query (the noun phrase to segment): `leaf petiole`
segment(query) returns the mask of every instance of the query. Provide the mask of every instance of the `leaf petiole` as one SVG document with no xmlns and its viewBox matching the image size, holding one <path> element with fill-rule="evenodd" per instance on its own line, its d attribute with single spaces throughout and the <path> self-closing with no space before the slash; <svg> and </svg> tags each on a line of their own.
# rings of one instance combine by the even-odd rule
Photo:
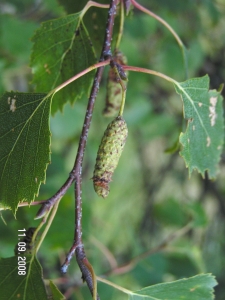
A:
<svg viewBox="0 0 225 300">
<path fill-rule="evenodd" d="M 80 18 L 83 18 L 85 14 L 88 10 L 90 7 L 94 6 L 100 8 L 109 8 L 109 5 L 107 4 L 101 4 L 97 2 L 93 1 L 88 1 L 88 2 L 84 8 L 83 9 L 81 13 Z"/>
<path fill-rule="evenodd" d="M 83 76 L 91 71 L 104 66 L 108 65 L 110 63 L 110 59 L 107 59 L 107 60 L 97 63 L 91 66 L 84 70 L 67 80 L 51 91 L 50 91 L 46 97 L 46 98 L 51 96 L 52 95 L 53 95 L 62 89 L 66 86 L 82 76 Z"/>
<path fill-rule="evenodd" d="M 118 49 L 120 44 L 123 33 L 124 21 L 124 4 L 122 0 L 120 3 L 120 21 L 119 30 L 116 42 L 116 44 L 115 48 Z"/>
<path fill-rule="evenodd" d="M 154 13 L 148 9 L 144 7 L 134 0 L 131 0 L 132 5 L 141 11 L 147 14 L 155 19 L 165 26 L 172 34 L 176 40 L 181 50 L 183 58 L 184 63 L 185 73 L 186 78 L 188 78 L 188 63 L 186 51 L 186 47 L 184 45 L 182 41 L 178 35 L 172 27 L 163 19 L 159 16 Z"/>
<path fill-rule="evenodd" d="M 149 69 L 143 68 L 132 66 L 130 66 L 124 65 L 123 68 L 125 71 L 129 71 L 140 72 L 149 74 L 154 75 L 158 77 L 160 77 L 176 85 L 178 85 L 178 82 L 172 78 L 162 73 Z"/>
</svg>

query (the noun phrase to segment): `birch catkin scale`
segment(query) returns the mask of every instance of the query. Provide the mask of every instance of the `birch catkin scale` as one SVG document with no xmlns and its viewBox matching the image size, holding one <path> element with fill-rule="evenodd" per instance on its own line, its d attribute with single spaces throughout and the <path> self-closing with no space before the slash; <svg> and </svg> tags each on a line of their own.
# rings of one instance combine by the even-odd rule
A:
<svg viewBox="0 0 225 300">
<path fill-rule="evenodd" d="M 104 133 L 101 143 L 98 150 L 94 172 L 93 179 L 94 188 L 97 194 L 102 197 L 105 198 L 109 195 L 109 184 L 112 180 L 113 174 L 123 150 L 126 140 L 128 133 L 127 125 L 124 119 L 120 116 L 116 117 L 108 126 Z"/>
</svg>

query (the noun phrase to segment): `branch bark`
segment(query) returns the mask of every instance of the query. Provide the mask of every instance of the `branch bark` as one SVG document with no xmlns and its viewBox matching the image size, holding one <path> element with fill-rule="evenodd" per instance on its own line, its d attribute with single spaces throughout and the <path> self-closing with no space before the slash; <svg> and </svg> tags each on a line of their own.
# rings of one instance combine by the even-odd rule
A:
<svg viewBox="0 0 225 300">
<path fill-rule="evenodd" d="M 88 261 L 85 254 L 84 247 L 82 241 L 82 199 L 81 195 L 82 191 L 82 167 L 84 154 L 89 130 L 92 118 L 95 102 L 103 72 L 104 67 L 100 67 L 96 72 L 92 87 L 91 92 L 89 99 L 88 104 L 78 148 L 76 159 L 72 170 L 70 176 L 73 181 L 75 181 L 75 226 L 74 241 L 72 246 L 61 269 L 62 272 L 65 273 L 75 252 L 76 252 L 76 259 L 82 273 L 82 277 L 84 281 L 86 281 L 88 286 L 91 293 L 96 299 L 100 299 L 97 294 L 96 287 L 96 281 L 92 267 Z M 105 33 L 104 43 L 101 54 L 100 61 L 103 61 L 111 57 L 111 44 L 114 22 L 116 14 L 116 7 L 119 1 L 120 0 L 111 0 L 110 7 L 109 6 L 108 16 Z"/>
</svg>

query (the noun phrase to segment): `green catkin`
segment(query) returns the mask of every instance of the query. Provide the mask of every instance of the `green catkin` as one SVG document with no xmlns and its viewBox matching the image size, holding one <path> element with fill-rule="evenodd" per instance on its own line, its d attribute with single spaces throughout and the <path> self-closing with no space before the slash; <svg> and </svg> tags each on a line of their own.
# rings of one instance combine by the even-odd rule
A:
<svg viewBox="0 0 225 300">
<path fill-rule="evenodd" d="M 119 111 L 122 99 L 122 88 L 120 84 L 113 68 L 110 68 L 109 73 L 108 71 L 107 86 L 107 90 L 106 94 L 105 107 L 103 111 L 103 115 L 106 117 L 112 117 L 119 113 L 117 112 Z M 120 51 L 116 50 L 114 56 L 114 62 L 122 66 L 126 64 L 127 63 L 127 59 L 126 58 Z"/>
<path fill-rule="evenodd" d="M 93 179 L 94 188 L 97 194 L 102 197 L 105 198 L 109 195 L 109 184 L 112 180 L 113 173 L 116 168 L 123 150 L 126 140 L 128 133 L 127 125 L 124 119 L 120 116 L 116 117 L 108 126 L 104 133 L 101 143 L 98 150 L 94 172 Z"/>
</svg>

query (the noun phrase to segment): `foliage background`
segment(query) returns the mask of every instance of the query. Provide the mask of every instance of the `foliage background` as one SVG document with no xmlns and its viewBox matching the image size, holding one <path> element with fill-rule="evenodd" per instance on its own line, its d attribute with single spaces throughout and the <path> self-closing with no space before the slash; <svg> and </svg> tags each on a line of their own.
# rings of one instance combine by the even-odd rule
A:
<svg viewBox="0 0 225 300">
<path fill-rule="evenodd" d="M 189 180 L 184 162 L 177 152 L 168 154 L 168 149 L 175 149 L 179 133 L 185 125 L 182 116 L 182 103 L 171 85 L 160 79 L 142 74 L 135 74 L 130 72 L 124 117 L 129 126 L 129 136 L 124 152 L 114 176 L 108 200 L 99 199 L 94 192 L 91 180 L 96 154 L 103 132 L 109 121 L 101 115 L 104 105 L 106 77 L 104 77 L 97 100 L 84 161 L 83 196 L 83 238 L 87 254 L 98 276 L 128 262 L 134 257 L 159 245 L 171 234 L 176 232 L 194 218 L 194 228 L 180 238 L 171 241 L 162 249 L 142 260 L 127 273 L 110 275 L 109 279 L 122 286 L 135 290 L 148 285 L 190 276 L 204 272 L 212 272 L 220 283 L 216 289 L 216 300 L 223 300 L 225 281 L 223 274 L 225 262 L 225 204 L 224 200 L 225 158 L 223 154 L 220 166 L 220 174 L 215 182 L 210 182 L 207 178 L 203 179 L 195 172 Z M 178 33 L 188 49 L 189 67 L 189 77 L 209 74 L 212 88 L 217 89 L 224 80 L 225 64 L 224 60 L 225 46 L 225 0 L 210 1 L 204 0 L 195 1 L 163 0 L 142 0 L 141 3 L 165 19 Z M 15 1 L 3 1 L 0 5 L 1 14 L 0 49 L 0 93 L 6 90 L 33 91 L 33 86 L 28 84 L 32 78 L 29 66 L 29 57 L 32 45 L 30 39 L 41 22 L 64 15 L 66 10 L 54 0 L 40 1 Z M 162 25 L 144 14 L 134 11 L 133 15 L 126 19 L 121 48 L 128 58 L 128 64 L 149 68 L 162 72 L 179 81 L 185 80 L 181 53 L 173 37 Z M 39 253 L 39 258 L 44 270 L 44 277 L 54 279 L 62 291 L 70 295 L 70 299 L 86 299 L 90 296 L 86 287 L 81 286 L 80 272 L 74 260 L 64 281 L 59 272 L 59 267 L 72 243 L 74 226 L 74 207 L 73 192 L 71 188 L 61 202 L 57 215 Z M 39 199 L 46 199 L 52 195 L 65 180 L 73 165 L 87 101 L 83 98 L 71 108 L 68 104 L 64 108 L 63 114 L 59 112 L 51 118 L 52 142 L 52 161 L 47 171 L 47 183 L 41 187 Z M 0 257 L 11 257 L 17 241 L 17 230 L 37 225 L 38 221 L 33 220 L 38 209 L 34 207 L 19 208 L 16 221 L 10 211 L 4 211 L 2 215 L 7 225 L 0 221 L 0 234 L 1 238 Z M 100 283 L 99 292 L 103 299 L 126 299 L 126 296 Z"/>
</svg>

